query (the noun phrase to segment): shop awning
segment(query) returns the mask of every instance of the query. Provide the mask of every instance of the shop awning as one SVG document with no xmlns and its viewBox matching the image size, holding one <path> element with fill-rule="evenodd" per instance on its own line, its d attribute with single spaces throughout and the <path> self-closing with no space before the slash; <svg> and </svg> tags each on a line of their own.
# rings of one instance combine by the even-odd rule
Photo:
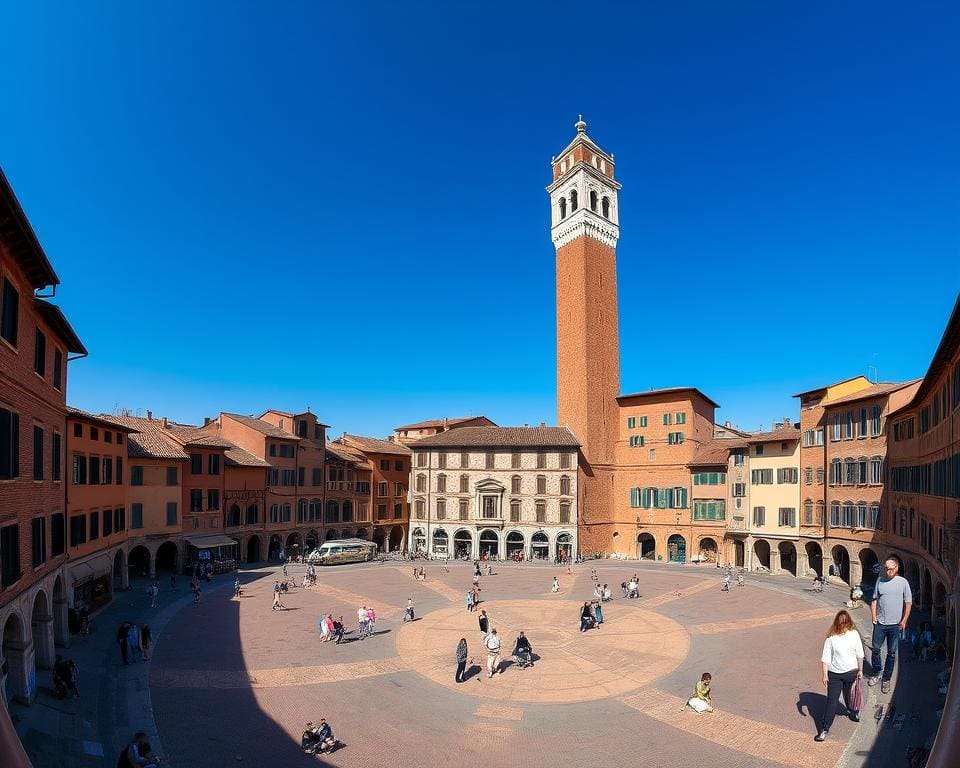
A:
<svg viewBox="0 0 960 768">
<path fill-rule="evenodd" d="M 202 536 L 186 537 L 187 543 L 199 549 L 203 549 L 214 548 L 222 546 L 237 546 L 237 542 L 232 538 L 222 535 L 212 535 L 208 536 Z"/>
<path fill-rule="evenodd" d="M 113 565 L 113 557 L 108 554 L 101 554 L 82 561 L 70 561 L 68 568 L 69 577 L 75 586 L 87 581 L 111 574 Z"/>
</svg>

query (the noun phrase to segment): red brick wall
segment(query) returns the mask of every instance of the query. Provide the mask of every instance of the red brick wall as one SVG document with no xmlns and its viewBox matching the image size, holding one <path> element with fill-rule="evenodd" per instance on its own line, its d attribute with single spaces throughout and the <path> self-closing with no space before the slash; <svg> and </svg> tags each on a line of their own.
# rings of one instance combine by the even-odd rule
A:
<svg viewBox="0 0 960 768">
<path fill-rule="evenodd" d="M 61 391 L 52 387 L 54 349 L 60 347 L 65 361 L 67 356 L 62 342 L 33 310 L 33 290 L 4 246 L 0 242 L 0 286 L 6 277 L 19 291 L 18 346 L 14 348 L 0 338 L 0 407 L 19 413 L 20 477 L 14 480 L 0 481 L 0 527 L 16 522 L 19 526 L 20 565 L 23 576 L 9 588 L 0 593 L 0 605 L 4 605 L 61 564 L 64 558 L 50 559 L 50 514 L 65 511 L 66 463 L 61 466 L 61 482 L 51 480 L 51 434 L 56 430 L 62 435 L 61 450 L 64 458 L 66 449 L 65 395 L 67 380 L 65 363 Z M 31 552 L 31 520 L 38 516 L 46 517 L 47 562 L 33 570 Z M 36 424 L 44 429 L 44 481 L 33 481 L 33 429 Z M 38 327 L 47 337 L 46 373 L 42 380 L 34 371 L 35 332 Z"/>
</svg>

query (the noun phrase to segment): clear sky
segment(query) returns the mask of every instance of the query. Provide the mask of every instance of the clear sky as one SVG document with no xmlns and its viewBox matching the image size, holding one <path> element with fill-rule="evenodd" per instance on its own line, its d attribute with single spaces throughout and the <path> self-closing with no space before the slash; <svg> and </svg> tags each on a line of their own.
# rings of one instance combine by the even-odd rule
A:
<svg viewBox="0 0 960 768">
<path fill-rule="evenodd" d="M 554 254 L 549 233 L 549 160 L 570 141 L 580 112 L 594 141 L 616 155 L 622 225 L 618 255 L 623 391 L 695 385 L 723 405 L 717 416 L 753 430 L 798 410 L 793 393 L 874 369 L 882 381 L 923 375 L 960 289 L 960 10 L 956 3 L 469 3 L 191 2 L 8 3 L 3 12 L 1 162 L 62 281 L 57 299 L 92 354 L 71 366 L 70 403 L 107 413 L 119 407 L 192 422 L 219 412 L 312 408 L 333 430 L 384 435 L 394 426 L 426 418 L 484 413 L 501 424 L 555 422 Z"/>
</svg>

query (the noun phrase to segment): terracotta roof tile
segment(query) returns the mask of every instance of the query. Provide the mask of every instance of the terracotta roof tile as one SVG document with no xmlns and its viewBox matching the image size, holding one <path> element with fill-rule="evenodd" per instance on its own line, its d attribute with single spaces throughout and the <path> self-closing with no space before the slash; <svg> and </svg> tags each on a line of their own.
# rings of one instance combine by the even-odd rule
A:
<svg viewBox="0 0 960 768">
<path fill-rule="evenodd" d="M 129 433 L 137 431 L 136 428 L 130 426 L 124 423 L 114 416 L 104 414 L 98 415 L 67 405 L 66 409 L 68 418 L 82 418 L 116 429 L 120 429 Z"/>
<path fill-rule="evenodd" d="M 235 448 L 235 444 L 217 435 L 207 432 L 199 426 L 169 423 L 166 431 L 176 439 L 187 446 L 222 448 Z"/>
<path fill-rule="evenodd" d="M 747 440 L 727 439 L 714 439 L 702 445 L 701 447 L 688 464 L 688 466 L 706 466 L 727 465 L 730 451 L 737 448 L 744 448 L 747 444 Z"/>
<path fill-rule="evenodd" d="M 329 455 L 326 460 L 339 461 L 354 464 L 364 461 L 361 454 L 351 452 L 346 445 L 331 442 L 327 444 L 326 450 Z"/>
<path fill-rule="evenodd" d="M 752 433 L 747 440 L 750 444 L 759 443 L 796 440 L 800 439 L 800 429 L 792 426 L 767 432 Z"/>
<path fill-rule="evenodd" d="M 352 435 L 344 433 L 342 437 L 337 439 L 335 442 L 344 444 L 348 447 L 352 447 L 366 453 L 382 453 L 409 456 L 411 453 L 410 449 L 400 444 L 374 438 L 362 436 Z"/>
<path fill-rule="evenodd" d="M 434 419 L 401 426 L 395 427 L 395 431 L 423 429 L 447 426 L 454 426 L 462 423 L 480 419 L 483 419 L 493 424 L 487 417 L 481 415 L 477 416 L 460 417 L 441 419 Z"/>
<path fill-rule="evenodd" d="M 128 458 L 153 458 L 185 460 L 190 457 L 176 443 L 164 438 L 162 434 L 163 430 L 160 422 L 137 417 L 121 416 L 110 416 L 112 420 L 125 425 L 137 432 L 128 436 Z"/>
<path fill-rule="evenodd" d="M 251 467 L 271 467 L 270 463 L 261 458 L 254 455 L 239 447 L 234 447 L 226 450 L 225 455 L 225 464 L 229 465 Z"/>
<path fill-rule="evenodd" d="M 829 407 L 830 406 L 852 402 L 889 394 L 898 391 L 921 381 L 921 379 L 913 380 L 899 383 L 893 382 L 883 382 L 874 384 L 866 388 L 842 397 L 823 402 L 822 405 Z"/>
<path fill-rule="evenodd" d="M 558 447 L 577 448 L 580 444 L 568 427 L 539 426 L 535 427 L 464 427 L 444 432 L 411 443 L 413 449 L 424 447 L 458 447 L 509 448 L 532 447 L 537 448 Z"/>
</svg>

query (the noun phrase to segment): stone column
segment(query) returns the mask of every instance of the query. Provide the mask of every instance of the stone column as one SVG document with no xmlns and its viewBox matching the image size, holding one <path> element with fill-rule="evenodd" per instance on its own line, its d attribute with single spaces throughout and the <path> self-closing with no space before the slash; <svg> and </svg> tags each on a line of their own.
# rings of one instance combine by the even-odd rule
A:
<svg viewBox="0 0 960 768">
<path fill-rule="evenodd" d="M 803 578 L 808 575 L 810 566 L 808 557 L 805 548 L 801 549 L 798 544 L 797 553 L 797 578 Z"/>
<path fill-rule="evenodd" d="M 32 630 L 37 666 L 44 669 L 52 669 L 55 661 L 54 637 L 53 628 L 54 617 L 50 615 L 32 619 Z"/>
<path fill-rule="evenodd" d="M 781 572 L 781 563 L 779 547 L 774 545 L 776 542 L 770 546 L 770 574 L 776 574 Z"/>
<path fill-rule="evenodd" d="M 34 653 L 32 641 L 9 641 L 4 644 L 5 660 L 8 668 L 7 673 L 0 682 L 0 690 L 6 691 L 8 684 L 13 699 L 27 705 L 31 704 L 36 694 L 36 672 L 34 664 Z"/>
<path fill-rule="evenodd" d="M 859 558 L 850 560 L 850 582 L 851 586 L 860 584 L 862 579 L 862 566 Z"/>
<path fill-rule="evenodd" d="M 70 648 L 70 638 L 68 616 L 68 607 L 66 597 L 55 597 L 53 600 L 53 632 L 55 644 L 65 648 Z"/>
</svg>

